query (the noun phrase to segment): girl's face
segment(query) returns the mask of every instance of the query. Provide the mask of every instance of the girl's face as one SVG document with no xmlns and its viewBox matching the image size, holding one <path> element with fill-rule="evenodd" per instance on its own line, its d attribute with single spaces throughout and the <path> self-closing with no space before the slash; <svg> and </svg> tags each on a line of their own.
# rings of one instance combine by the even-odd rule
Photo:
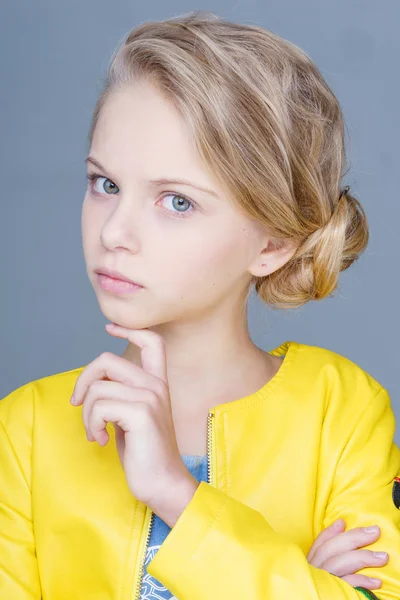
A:
<svg viewBox="0 0 400 600">
<path fill-rule="evenodd" d="M 242 214 L 200 161 L 184 123 L 172 105 L 157 91 L 147 83 L 141 82 L 113 92 L 102 109 L 94 134 L 90 154 L 96 165 L 87 160 L 88 174 L 96 174 L 98 178 L 89 182 L 82 209 L 83 248 L 87 271 L 103 313 L 110 320 L 130 328 L 143 328 L 173 321 L 193 320 L 211 313 L 218 307 L 223 309 L 235 303 L 246 292 L 251 276 L 249 268 L 266 261 L 259 254 L 266 240 L 255 223 Z M 122 295 L 102 290 L 95 271 L 103 267 L 116 270 L 145 287 L 134 293 Z M 177 182 L 184 179 L 187 183 Z"/>
</svg>

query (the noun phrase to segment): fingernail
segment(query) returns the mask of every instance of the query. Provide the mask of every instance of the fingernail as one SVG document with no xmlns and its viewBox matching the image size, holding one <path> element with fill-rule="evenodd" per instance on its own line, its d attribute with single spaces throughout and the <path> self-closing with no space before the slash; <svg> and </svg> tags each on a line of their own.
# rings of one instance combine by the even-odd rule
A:
<svg viewBox="0 0 400 600">
<path fill-rule="evenodd" d="M 71 397 L 70 402 L 71 404 L 75 404 L 75 398 L 74 393 Z"/>
<path fill-rule="evenodd" d="M 375 533 L 379 532 L 379 527 L 377 526 L 371 526 L 364 528 L 364 531 L 368 533 Z"/>
<path fill-rule="evenodd" d="M 373 552 L 374 556 L 375 556 L 380 559 L 386 559 L 388 556 L 389 555 L 385 552 Z"/>
<path fill-rule="evenodd" d="M 374 585 L 378 585 L 380 586 L 382 582 L 380 579 L 374 578 L 368 578 L 370 582 L 374 584 Z"/>
<path fill-rule="evenodd" d="M 339 519 L 333 523 L 332 527 L 334 528 L 338 528 L 344 524 L 344 520 L 341 518 Z"/>
</svg>

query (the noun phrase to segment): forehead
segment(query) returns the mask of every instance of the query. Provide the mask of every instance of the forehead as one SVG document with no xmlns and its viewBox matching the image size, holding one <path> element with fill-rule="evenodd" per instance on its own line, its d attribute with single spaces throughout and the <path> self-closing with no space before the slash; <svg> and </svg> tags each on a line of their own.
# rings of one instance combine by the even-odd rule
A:
<svg viewBox="0 0 400 600">
<path fill-rule="evenodd" d="M 100 113 L 93 137 L 91 153 L 96 155 L 102 163 L 110 168 L 118 166 L 119 171 L 127 166 L 131 170 L 137 168 L 142 173 L 151 167 L 152 173 L 148 173 L 150 179 L 156 169 L 158 173 L 167 171 L 174 174 L 196 179 L 201 177 L 203 183 L 212 186 L 213 182 L 198 154 L 188 128 L 176 109 L 156 88 L 145 82 L 138 82 L 113 91 L 107 99 Z"/>
</svg>

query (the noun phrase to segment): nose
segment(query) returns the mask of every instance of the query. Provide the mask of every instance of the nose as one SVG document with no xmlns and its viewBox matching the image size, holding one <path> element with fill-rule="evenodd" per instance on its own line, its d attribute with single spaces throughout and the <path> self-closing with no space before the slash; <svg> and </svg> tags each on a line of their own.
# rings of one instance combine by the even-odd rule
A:
<svg viewBox="0 0 400 600">
<path fill-rule="evenodd" d="M 132 198 L 124 198 L 120 195 L 112 211 L 106 219 L 101 230 L 101 242 L 108 250 L 126 249 L 132 252 L 138 252 L 140 245 L 138 233 L 141 229 L 141 217 L 139 213 L 138 205 L 133 202 Z"/>
</svg>

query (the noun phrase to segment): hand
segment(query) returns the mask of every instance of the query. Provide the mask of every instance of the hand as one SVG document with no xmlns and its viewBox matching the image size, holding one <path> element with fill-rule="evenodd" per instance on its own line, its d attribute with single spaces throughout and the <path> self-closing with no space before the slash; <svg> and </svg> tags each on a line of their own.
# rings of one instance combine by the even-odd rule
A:
<svg viewBox="0 0 400 600">
<path fill-rule="evenodd" d="M 132 493 L 137 499 L 146 504 L 172 528 L 179 516 L 194 494 L 199 483 L 186 468 L 178 448 L 172 414 L 167 376 L 166 357 L 164 342 L 160 335 L 148 329 L 133 330 L 114 324 L 106 324 L 107 331 L 112 335 L 125 338 L 141 347 L 142 369 L 127 360 L 110 352 L 105 352 L 86 366 L 76 381 L 71 402 L 74 406 L 82 405 L 82 415 L 88 441 L 97 441 L 102 447 L 110 440 L 106 429 L 107 421 L 114 424 L 117 450 L 126 475 L 128 485 Z"/>
<path fill-rule="evenodd" d="M 373 543 L 380 537 L 379 527 L 377 532 L 367 532 L 360 527 L 344 531 L 345 525 L 344 519 L 339 519 L 319 534 L 311 547 L 307 557 L 308 562 L 313 565 L 341 578 L 354 587 L 363 587 L 370 590 L 381 588 L 382 580 L 354 573 L 365 567 L 376 566 L 382 566 L 387 563 L 389 557 L 378 557 L 371 550 L 354 550 Z"/>
</svg>

